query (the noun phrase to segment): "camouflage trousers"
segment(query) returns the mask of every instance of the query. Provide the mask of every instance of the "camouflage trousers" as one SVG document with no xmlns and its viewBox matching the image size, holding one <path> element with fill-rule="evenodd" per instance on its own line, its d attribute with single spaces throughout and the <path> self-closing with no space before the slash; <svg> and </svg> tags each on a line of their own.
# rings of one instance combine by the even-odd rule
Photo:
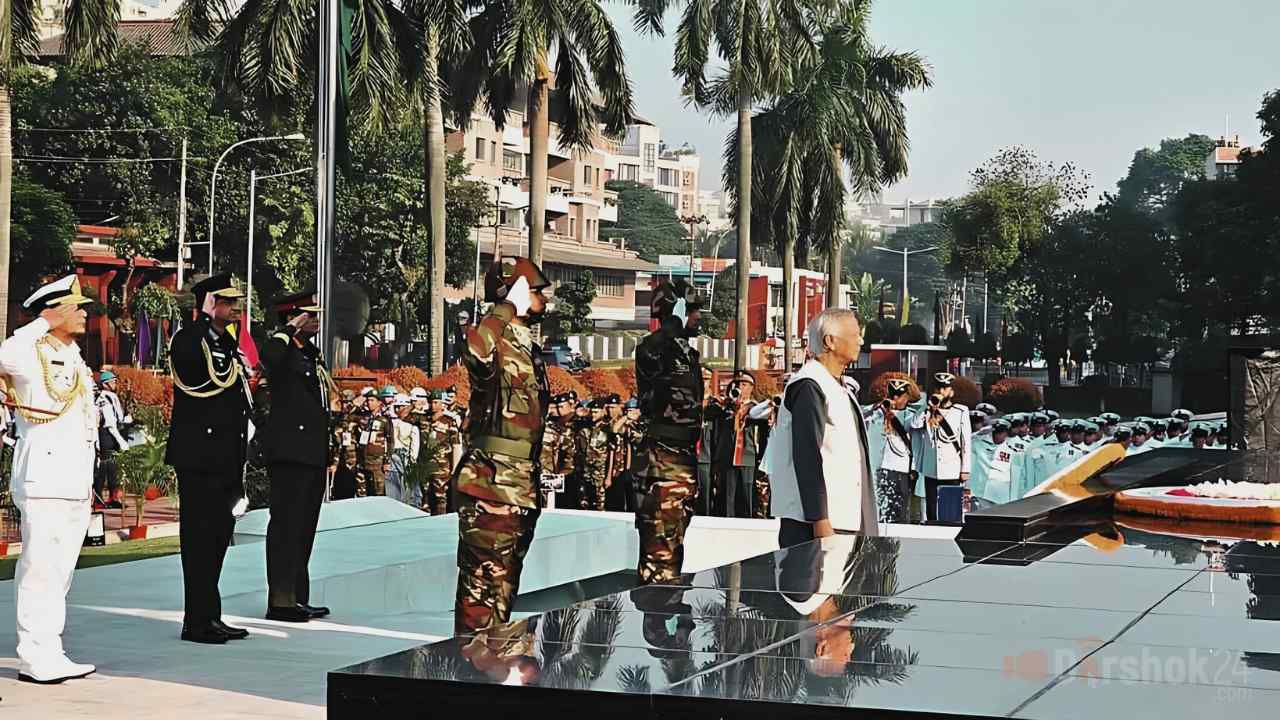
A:
<svg viewBox="0 0 1280 720">
<path fill-rule="evenodd" d="M 455 631 L 460 634 L 488 629 L 509 621 L 512 607 L 517 594 L 524 560 L 534 536 L 539 510 L 482 500 L 460 493 L 456 498 L 459 530 L 458 559 L 458 578 L 455 611 Z"/>
<path fill-rule="evenodd" d="M 380 459 L 374 462 L 367 462 L 358 474 L 357 485 L 357 496 L 382 496 L 386 494 L 386 474 Z"/>
<path fill-rule="evenodd" d="M 451 473 L 433 472 L 422 489 L 423 508 L 433 515 L 439 515 L 446 514 L 448 510 L 449 498 L 451 483 Z"/>
<path fill-rule="evenodd" d="M 640 543 L 638 571 L 641 584 L 674 583 L 679 580 L 684 554 L 684 537 L 693 515 L 697 489 L 696 474 L 697 468 L 696 459 L 691 450 L 683 451 L 650 439 L 643 453 L 637 453 L 636 478 L 643 492 L 636 513 L 636 523 Z"/>
<path fill-rule="evenodd" d="M 588 510 L 605 511 L 606 507 L 606 499 L 607 489 L 604 477 L 593 477 L 588 474 L 583 477 L 580 489 L 579 500 L 579 509 Z"/>
<path fill-rule="evenodd" d="M 757 519 L 766 519 L 770 517 L 770 500 L 771 496 L 770 483 L 768 475 L 760 471 L 756 471 L 754 481 L 754 490 L 753 517 Z"/>
</svg>

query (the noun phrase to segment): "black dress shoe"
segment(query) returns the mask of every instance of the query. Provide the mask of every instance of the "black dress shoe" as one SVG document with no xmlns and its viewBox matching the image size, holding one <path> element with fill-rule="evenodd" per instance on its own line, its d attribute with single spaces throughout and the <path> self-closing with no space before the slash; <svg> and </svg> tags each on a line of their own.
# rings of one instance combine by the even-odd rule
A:
<svg viewBox="0 0 1280 720">
<path fill-rule="evenodd" d="M 249 631 L 245 629 L 228 626 L 219 619 L 212 622 L 212 627 L 232 640 L 244 639 L 249 637 Z"/>
<path fill-rule="evenodd" d="M 228 640 L 228 636 L 220 631 L 211 623 L 200 626 L 184 626 L 181 633 L 181 639 L 185 641 L 206 644 L 225 644 Z"/>
<path fill-rule="evenodd" d="M 269 607 L 266 616 L 267 619 L 286 622 L 301 623 L 308 622 L 312 616 L 306 609 L 299 605 L 295 605 L 287 607 Z"/>
<path fill-rule="evenodd" d="M 300 607 L 310 614 L 311 618 L 322 618 L 330 615 L 330 610 L 328 607 L 320 606 L 313 606 L 306 604 L 301 604 Z"/>
</svg>

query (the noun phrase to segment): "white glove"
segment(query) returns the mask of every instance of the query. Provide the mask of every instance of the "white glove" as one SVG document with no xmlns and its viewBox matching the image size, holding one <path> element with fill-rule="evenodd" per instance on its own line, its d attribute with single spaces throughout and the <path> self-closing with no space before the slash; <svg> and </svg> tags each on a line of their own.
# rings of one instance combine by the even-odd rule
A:
<svg viewBox="0 0 1280 720">
<path fill-rule="evenodd" d="M 217 300 L 213 293 L 206 293 L 201 310 L 206 314 L 212 316 Z"/>
<path fill-rule="evenodd" d="M 527 315 L 532 303 L 529 283 L 525 277 L 519 277 L 510 289 L 506 298 L 515 308 L 517 317 L 523 317 Z"/>
<path fill-rule="evenodd" d="M 246 513 L 248 504 L 246 497 L 240 497 L 232 508 L 232 513 L 234 517 L 241 517 Z"/>
<path fill-rule="evenodd" d="M 678 319 L 682 328 L 685 327 L 687 319 L 687 306 L 685 298 L 681 298 L 676 301 L 671 314 Z"/>
</svg>

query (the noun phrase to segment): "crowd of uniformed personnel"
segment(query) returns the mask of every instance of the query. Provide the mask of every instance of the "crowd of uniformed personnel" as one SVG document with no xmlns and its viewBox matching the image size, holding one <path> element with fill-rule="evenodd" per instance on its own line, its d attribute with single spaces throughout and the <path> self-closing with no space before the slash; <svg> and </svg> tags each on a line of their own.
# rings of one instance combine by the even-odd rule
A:
<svg viewBox="0 0 1280 720">
<path fill-rule="evenodd" d="M 457 406 L 455 391 L 414 388 L 405 395 L 389 385 L 382 388 L 365 387 L 358 393 L 352 390 L 342 390 L 340 407 L 335 413 L 330 444 L 329 479 L 332 499 L 385 495 L 418 507 L 432 514 L 449 513 L 449 479 L 461 454 L 462 445 L 461 426 L 467 409 Z"/>
</svg>

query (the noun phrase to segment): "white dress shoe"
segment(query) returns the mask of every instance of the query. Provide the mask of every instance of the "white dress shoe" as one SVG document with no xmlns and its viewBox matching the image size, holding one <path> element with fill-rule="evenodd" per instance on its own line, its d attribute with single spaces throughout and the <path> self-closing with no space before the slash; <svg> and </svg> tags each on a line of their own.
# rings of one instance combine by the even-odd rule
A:
<svg viewBox="0 0 1280 720">
<path fill-rule="evenodd" d="M 81 678 L 96 672 L 96 667 L 91 664 L 75 663 L 64 656 L 60 660 L 34 665 L 23 663 L 20 667 L 18 677 L 19 681 L 41 684 L 57 684 L 69 679 Z"/>
</svg>

